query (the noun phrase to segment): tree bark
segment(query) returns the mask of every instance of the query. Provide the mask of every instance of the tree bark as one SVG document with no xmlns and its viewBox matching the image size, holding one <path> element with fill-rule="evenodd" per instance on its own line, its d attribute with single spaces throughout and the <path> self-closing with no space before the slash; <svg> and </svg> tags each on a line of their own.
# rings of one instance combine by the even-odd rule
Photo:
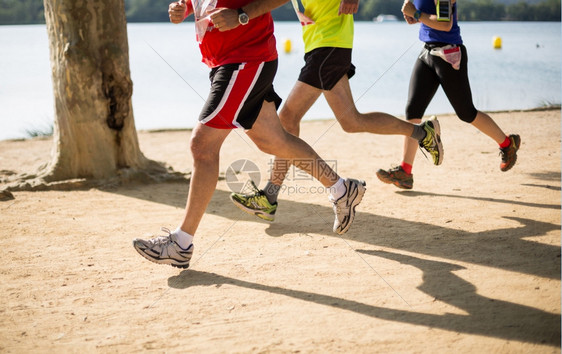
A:
<svg viewBox="0 0 562 354">
<path fill-rule="evenodd" d="M 46 21 L 50 47 L 50 56 L 55 103 L 54 143 L 51 160 L 41 175 L 47 182 L 77 178 L 107 178 L 115 175 L 119 169 L 128 168 L 139 169 L 146 168 L 149 162 L 140 151 L 134 122 L 131 98 L 133 87 L 130 77 L 126 20 L 123 0 L 44 0 Z"/>
</svg>

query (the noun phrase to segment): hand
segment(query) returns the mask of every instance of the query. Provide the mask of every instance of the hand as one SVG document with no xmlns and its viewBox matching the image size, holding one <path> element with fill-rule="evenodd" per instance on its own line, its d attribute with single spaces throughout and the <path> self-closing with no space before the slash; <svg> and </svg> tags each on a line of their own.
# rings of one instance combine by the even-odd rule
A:
<svg viewBox="0 0 562 354">
<path fill-rule="evenodd" d="M 171 3 L 168 10 L 169 16 L 171 22 L 177 24 L 182 22 L 185 18 L 185 14 L 187 9 L 187 4 L 186 6 L 185 0 L 179 0 L 179 1 Z"/>
<path fill-rule="evenodd" d="M 238 14 L 237 10 L 233 9 L 223 8 L 216 8 L 209 12 L 210 18 L 213 23 L 215 28 L 222 32 L 230 30 L 235 28 L 240 25 L 238 18 Z"/>
<path fill-rule="evenodd" d="M 413 18 L 414 14 L 417 10 L 412 2 L 409 1 L 411 0 L 405 0 L 404 2 L 401 10 L 404 15 L 408 16 Z"/>
<path fill-rule="evenodd" d="M 340 6 L 338 11 L 338 15 L 347 14 L 353 14 L 357 13 L 359 4 L 359 0 L 341 0 Z"/>
<path fill-rule="evenodd" d="M 405 15 L 403 16 L 405 20 L 408 24 L 415 24 L 419 21 L 415 19 L 416 18 L 409 16 Z"/>
</svg>

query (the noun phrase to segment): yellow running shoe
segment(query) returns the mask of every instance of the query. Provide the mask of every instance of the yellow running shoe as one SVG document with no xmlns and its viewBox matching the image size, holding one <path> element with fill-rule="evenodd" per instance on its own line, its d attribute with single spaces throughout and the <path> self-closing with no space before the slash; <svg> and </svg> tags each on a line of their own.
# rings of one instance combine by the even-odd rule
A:
<svg viewBox="0 0 562 354">
<path fill-rule="evenodd" d="M 433 161 L 434 165 L 439 165 L 442 163 L 444 151 L 440 136 L 440 125 L 436 117 L 432 116 L 430 120 L 423 122 L 423 128 L 427 133 L 425 138 L 419 142 L 420 147 L 422 147 L 431 154 Z"/>
<path fill-rule="evenodd" d="M 253 181 L 249 181 L 254 192 L 250 194 L 245 194 L 231 193 L 230 196 L 231 201 L 240 209 L 248 213 L 270 222 L 274 221 L 276 209 L 277 209 L 277 203 L 271 204 L 268 200 L 264 192 L 257 187 Z"/>
</svg>

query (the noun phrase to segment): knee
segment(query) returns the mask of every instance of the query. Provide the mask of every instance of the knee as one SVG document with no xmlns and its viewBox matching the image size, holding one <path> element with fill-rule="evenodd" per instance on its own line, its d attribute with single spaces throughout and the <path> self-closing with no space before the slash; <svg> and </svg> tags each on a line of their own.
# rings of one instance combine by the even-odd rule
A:
<svg viewBox="0 0 562 354">
<path fill-rule="evenodd" d="M 198 138 L 197 136 L 193 136 L 190 142 L 190 149 L 194 162 L 200 162 L 213 161 L 218 159 L 219 155 L 218 151 L 214 151 L 210 146 L 207 146 L 203 140 Z"/>
<path fill-rule="evenodd" d="M 461 121 L 462 121 L 469 124 L 473 123 L 476 118 L 478 114 L 478 111 L 476 110 L 472 111 L 470 111 L 458 112 L 457 115 Z"/>
<path fill-rule="evenodd" d="M 300 126 L 301 118 L 296 115 L 297 114 L 293 112 L 288 108 L 284 107 L 280 113 L 279 118 L 282 125 L 286 131 L 296 136 L 298 136 L 300 132 Z"/>
<path fill-rule="evenodd" d="M 351 119 L 347 118 L 345 119 L 340 119 L 339 122 L 344 132 L 349 133 L 355 133 L 360 132 L 362 131 L 358 122 L 356 119 Z"/>
<path fill-rule="evenodd" d="M 349 133 L 357 133 L 366 131 L 364 127 L 365 125 L 364 120 L 369 118 L 355 110 L 356 111 L 350 111 L 343 115 L 336 115 L 336 118 L 340 124 L 344 132 Z"/>
<path fill-rule="evenodd" d="M 253 141 L 260 150 L 261 151 L 267 154 L 273 155 L 277 155 L 279 153 L 279 149 L 282 147 L 282 143 L 278 143 L 273 140 L 273 139 L 265 137 L 259 136 L 261 137 L 257 137 L 253 138 Z"/>
<path fill-rule="evenodd" d="M 406 108 L 405 113 L 406 120 L 413 123 L 412 120 L 420 118 L 419 119 L 421 120 L 425 112 L 421 112 L 413 107 L 409 104 L 408 104 Z"/>
</svg>

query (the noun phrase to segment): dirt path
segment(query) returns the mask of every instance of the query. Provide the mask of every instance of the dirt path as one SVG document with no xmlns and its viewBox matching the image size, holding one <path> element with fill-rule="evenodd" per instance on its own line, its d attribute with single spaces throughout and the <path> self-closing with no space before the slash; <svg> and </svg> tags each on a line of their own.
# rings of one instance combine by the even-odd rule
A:
<svg viewBox="0 0 562 354">
<path fill-rule="evenodd" d="M 0 352 L 135 352 L 274 353 L 289 352 L 312 353 L 451 353 L 560 353 L 561 128 L 560 111 L 499 113 L 492 115 L 506 131 L 519 133 L 523 139 L 518 162 L 511 172 L 500 173 L 498 149 L 490 139 L 451 116 L 440 117 L 446 154 L 443 166 L 436 167 L 419 155 L 414 168 L 415 182 L 413 191 L 402 191 L 381 183 L 373 173 L 400 161 L 402 145 L 401 137 L 343 133 L 334 121 L 306 122 L 302 134 L 327 160 L 333 160 L 340 175 L 366 179 L 368 190 L 352 229 L 341 238 L 331 232 L 333 217 L 326 193 L 317 190 L 318 184 L 295 171 L 287 181 L 274 224 L 263 222 L 238 210 L 228 201 L 229 187 L 221 180 L 196 237 L 194 257 L 189 271 L 148 263 L 133 250 L 132 238 L 159 234 L 159 227 L 175 228 L 182 216 L 188 185 L 179 183 L 136 185 L 79 191 L 17 192 L 14 200 L 0 202 L 0 245 L 3 251 L 0 266 Z M 165 161 L 179 171 L 189 170 L 188 132 L 139 133 L 141 148 L 149 158 Z M 49 159 L 50 140 L 0 141 L 0 171 L 28 172 Z M 248 158 L 260 167 L 263 186 L 271 161 L 239 132 L 230 135 L 222 152 L 221 171 L 238 158 Z"/>
</svg>

